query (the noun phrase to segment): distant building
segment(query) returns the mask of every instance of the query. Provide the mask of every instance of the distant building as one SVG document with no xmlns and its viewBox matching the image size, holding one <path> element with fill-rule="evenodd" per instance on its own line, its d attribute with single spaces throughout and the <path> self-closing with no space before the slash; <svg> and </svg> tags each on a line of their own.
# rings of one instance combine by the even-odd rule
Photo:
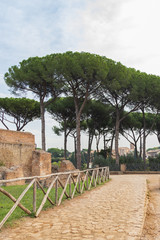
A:
<svg viewBox="0 0 160 240">
<path fill-rule="evenodd" d="M 147 158 L 150 157 L 155 157 L 159 155 L 160 153 L 160 149 L 152 149 L 154 150 L 150 150 L 146 152 Z"/>
<path fill-rule="evenodd" d="M 132 144 L 130 144 L 130 148 L 126 147 L 119 147 L 118 149 L 120 157 L 121 156 L 125 156 L 131 153 L 134 153 L 134 145 Z M 112 150 L 112 157 L 115 158 L 116 158 L 115 150 Z"/>
</svg>

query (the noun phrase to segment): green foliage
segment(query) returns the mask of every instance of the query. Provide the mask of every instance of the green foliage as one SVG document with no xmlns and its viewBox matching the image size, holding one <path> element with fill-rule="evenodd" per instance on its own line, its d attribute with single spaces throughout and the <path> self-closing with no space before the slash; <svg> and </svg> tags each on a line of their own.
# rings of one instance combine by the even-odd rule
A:
<svg viewBox="0 0 160 240">
<path fill-rule="evenodd" d="M 120 156 L 120 162 L 121 164 L 130 163 L 134 163 L 137 162 L 135 163 L 142 162 L 142 158 L 139 157 L 135 159 L 135 158 L 134 154 L 131 153 L 126 155 Z"/>
<path fill-rule="evenodd" d="M 54 161 L 58 162 L 59 160 L 64 159 L 64 150 L 63 149 L 55 148 L 50 148 L 46 151 L 50 153 L 51 153 L 52 163 Z M 67 159 L 70 155 L 70 153 L 68 150 L 67 153 Z"/>
<path fill-rule="evenodd" d="M 126 169 L 129 171 L 144 171 L 148 169 L 148 164 L 147 162 L 145 163 L 142 158 L 139 157 L 135 158 L 136 157 L 132 154 L 126 154 L 128 155 L 120 156 L 120 163 L 122 164 L 126 164 Z"/>
<path fill-rule="evenodd" d="M 52 164 L 56 166 L 60 167 L 61 163 L 61 161 L 57 161 L 59 162 L 53 162 Z"/>
<path fill-rule="evenodd" d="M 81 157 L 82 169 L 86 169 L 87 163 L 87 149 L 83 149 L 81 152 Z M 76 157 L 75 159 L 75 154 L 73 151 L 72 153 L 69 158 L 69 159 L 73 164 L 77 169 Z"/>
<path fill-rule="evenodd" d="M 60 122 L 64 121 L 73 122 L 71 121 L 75 120 L 75 110 L 74 101 L 72 97 L 60 97 L 62 98 L 58 98 L 54 101 L 55 102 L 48 105 L 47 110 L 56 121 Z"/>
<path fill-rule="evenodd" d="M 82 166 L 82 170 L 88 169 L 87 168 L 87 164 L 85 163 L 84 162 Z"/>
<path fill-rule="evenodd" d="M 94 135 L 97 133 L 95 132 L 105 133 L 110 130 L 114 127 L 113 116 L 114 111 L 115 111 L 111 105 L 109 104 L 103 104 L 102 102 L 94 100 L 89 100 L 91 101 L 88 101 L 84 109 L 84 111 L 85 119 L 88 130 L 88 132 Z"/>
<path fill-rule="evenodd" d="M 107 165 L 107 159 L 105 158 L 101 155 L 97 155 L 94 159 L 93 164 L 94 166 L 97 165 L 100 167 L 108 166 Z"/>
<path fill-rule="evenodd" d="M 2 162 L 0 159 L 0 166 L 4 166 L 3 160 Z"/>
<path fill-rule="evenodd" d="M 25 125 L 37 118 L 40 118 L 40 105 L 37 101 L 25 98 L 0 98 L 0 113 L 1 113 L 0 117 L 0 121 L 5 124 L 9 121 L 16 125 L 16 130 L 19 131 L 23 129 Z M 13 120 L 9 119 L 13 118 Z M 8 120 L 8 117 L 11 117 L 9 118 Z"/>
<path fill-rule="evenodd" d="M 53 55 L 42 57 L 31 57 L 26 60 L 22 60 L 17 67 L 16 65 L 9 68 L 8 72 L 5 75 L 5 80 L 7 85 L 12 89 L 13 93 L 17 93 L 17 91 L 31 91 L 35 94 L 41 98 L 43 95 L 43 97 L 47 97 L 50 95 L 56 95 L 61 91 L 63 86 L 62 82 L 58 77 L 58 73 L 57 69 L 59 65 L 58 66 L 57 57 L 61 54 L 51 54 Z"/>
<path fill-rule="evenodd" d="M 147 151 L 160 149 L 160 147 L 155 147 L 153 148 L 148 148 Z"/>
<path fill-rule="evenodd" d="M 158 156 L 154 157 L 149 157 L 148 161 L 149 159 L 149 167 L 150 171 L 160 171 L 160 153 Z"/>
<path fill-rule="evenodd" d="M 42 148 L 45 149 L 44 113 L 46 107 L 52 115 L 60 124 L 60 128 L 54 128 L 54 131 L 59 134 L 67 129 L 69 129 L 65 136 L 67 137 L 70 129 L 74 129 L 77 123 L 77 160 L 80 168 L 80 137 L 80 119 L 84 111 L 85 117 L 83 124 L 83 129 L 88 128 L 89 135 L 101 134 L 106 135 L 108 131 L 115 130 L 115 137 L 118 141 L 119 131 L 130 130 L 136 131 L 144 127 L 141 114 L 137 113 L 128 116 L 129 112 L 125 112 L 125 108 L 129 107 L 130 111 L 141 110 L 145 110 L 146 112 L 160 110 L 159 98 L 160 92 L 160 77 L 154 75 L 143 73 L 132 68 L 128 68 L 120 63 L 107 58 L 85 52 L 70 52 L 53 54 L 43 57 L 31 57 L 19 63 L 19 65 L 10 67 L 8 71 L 5 75 L 6 84 L 10 87 L 13 93 L 32 91 L 39 99 L 41 107 L 42 135 Z M 28 117 L 29 120 L 24 121 L 22 114 L 25 109 L 23 103 L 20 107 L 14 107 L 11 112 L 15 119 L 15 110 L 19 111 L 16 116 L 17 125 L 17 130 L 21 130 L 27 122 L 31 121 L 35 118 Z M 148 113 L 145 116 L 146 130 L 149 130 L 154 120 L 155 115 Z M 157 135 L 160 131 L 160 118 L 159 115 L 153 129 Z M 93 101 L 89 103 L 92 106 L 86 107 L 86 113 L 84 108 L 87 101 L 91 97 L 99 101 Z M 61 93 L 70 97 L 60 98 L 52 104 L 53 102 Z M 116 153 L 117 163 L 119 163 L 118 148 L 118 144 L 116 144 Z M 86 162 L 85 156 L 82 156 L 82 164 Z M 10 104 L 9 109 L 13 108 L 13 104 Z"/>
<path fill-rule="evenodd" d="M 50 148 L 46 151 L 50 153 L 51 153 L 52 157 L 56 158 L 59 157 L 63 157 L 63 150 L 58 148 Z"/>
<path fill-rule="evenodd" d="M 109 166 L 110 171 L 117 171 L 119 170 L 119 166 L 116 164 L 116 160 L 111 157 L 106 158 L 103 156 L 99 154 L 96 154 L 95 158 L 94 159 L 93 164 L 94 166 L 97 165 L 100 167 Z"/>
</svg>

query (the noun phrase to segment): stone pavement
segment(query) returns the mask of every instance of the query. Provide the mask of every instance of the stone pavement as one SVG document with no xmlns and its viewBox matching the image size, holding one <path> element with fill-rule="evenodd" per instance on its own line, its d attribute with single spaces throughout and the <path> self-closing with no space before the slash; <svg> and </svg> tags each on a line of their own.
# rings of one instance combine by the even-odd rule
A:
<svg viewBox="0 0 160 240">
<path fill-rule="evenodd" d="M 61 206 L 50 209 L 41 213 L 39 218 L 26 218 L 20 221 L 17 226 L 11 229 L 9 228 L 3 229 L 0 233 L 0 240 L 21 240 L 63 240 L 82 240 L 80 239 L 89 240 L 102 240 L 113 239 L 118 240 L 122 239 L 127 240 L 135 240 L 140 239 L 144 222 L 145 205 L 146 195 L 146 176 L 140 175 L 119 175 L 115 176 L 111 176 L 112 180 L 104 185 L 100 186 L 93 190 L 86 192 L 82 195 L 73 199 L 74 200 L 65 201 Z"/>
<path fill-rule="evenodd" d="M 160 240 L 160 175 L 158 174 L 154 175 L 147 175 L 149 194 L 149 198 L 147 212 L 144 227 L 142 236 L 141 240 Z"/>
</svg>

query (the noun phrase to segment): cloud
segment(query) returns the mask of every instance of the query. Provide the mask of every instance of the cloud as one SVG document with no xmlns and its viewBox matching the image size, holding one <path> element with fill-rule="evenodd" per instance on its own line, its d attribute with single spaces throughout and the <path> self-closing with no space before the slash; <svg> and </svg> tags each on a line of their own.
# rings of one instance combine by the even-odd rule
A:
<svg viewBox="0 0 160 240">
<path fill-rule="evenodd" d="M 76 38 L 72 32 L 74 23 L 78 10 L 83 6 L 85 1 L 56 1 L 46 0 L 45 2 L 42 0 L 27 0 L 21 1 L 13 0 L 9 0 L 6 2 L 0 2 L 1 13 L 0 14 L 0 35 L 4 37 L 0 39 L 0 51 L 1 59 L 3 59 L 1 66 L 1 72 L 5 72 L 10 65 L 14 65 L 25 58 L 32 56 L 40 56 L 59 51 L 65 51 L 75 45 L 77 41 L 75 41 Z"/>
</svg>

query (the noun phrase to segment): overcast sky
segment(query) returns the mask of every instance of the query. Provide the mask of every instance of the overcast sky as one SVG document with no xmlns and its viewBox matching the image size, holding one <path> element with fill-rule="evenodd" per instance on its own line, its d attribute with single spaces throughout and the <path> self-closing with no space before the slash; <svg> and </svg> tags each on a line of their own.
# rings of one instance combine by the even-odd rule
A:
<svg viewBox="0 0 160 240">
<path fill-rule="evenodd" d="M 2 77 L 11 65 L 16 65 L 22 60 L 32 56 L 44 56 L 51 53 L 69 51 L 85 51 L 102 55 L 120 62 L 128 67 L 132 67 L 145 72 L 160 75 L 160 30 L 159 32 L 160 16 L 159 12 L 160 6 L 160 0 L 64 0 L 7 0 L 0 0 L 0 85 L 0 97 L 12 96 L 11 95 Z M 56 147 L 63 148 L 63 138 L 55 136 L 52 132 L 51 127 L 56 124 L 48 115 L 46 119 L 47 130 L 47 147 Z M 40 126 L 40 121 L 36 121 L 25 126 L 25 131 L 29 131 L 36 135 L 36 142 L 40 148 L 41 143 Z M 158 142 L 156 137 L 148 137 L 147 147 L 157 146 Z M 87 147 L 87 138 L 83 137 L 82 144 L 83 149 Z M 128 146 L 127 141 L 121 140 L 119 146 Z M 73 150 L 73 144 L 71 139 L 69 142 L 68 149 Z"/>
</svg>

